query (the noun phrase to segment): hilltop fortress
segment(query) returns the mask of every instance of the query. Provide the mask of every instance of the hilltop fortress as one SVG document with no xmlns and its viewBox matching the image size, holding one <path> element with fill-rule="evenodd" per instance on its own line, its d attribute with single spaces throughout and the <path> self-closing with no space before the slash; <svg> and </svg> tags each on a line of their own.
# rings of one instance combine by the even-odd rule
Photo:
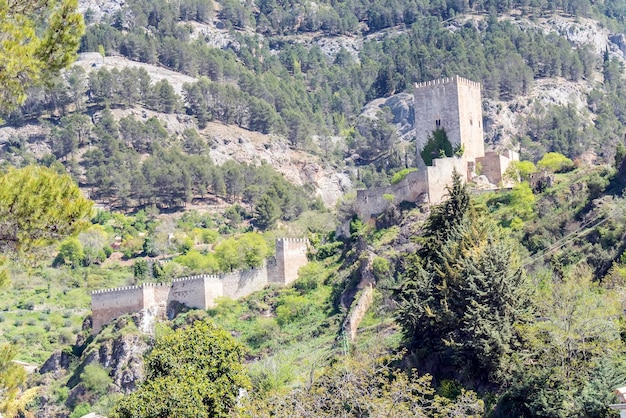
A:
<svg viewBox="0 0 626 418">
<path fill-rule="evenodd" d="M 447 192 L 446 188 L 451 182 L 453 171 L 460 173 L 464 180 L 480 182 L 493 188 L 502 183 L 504 173 L 511 162 L 519 159 L 517 153 L 508 150 L 501 154 L 493 152 L 485 153 L 482 112 L 481 84 L 456 76 L 416 84 L 414 88 L 414 128 L 417 153 L 416 158 L 418 170 L 410 173 L 397 184 L 357 191 L 356 212 L 364 220 L 381 213 L 393 203 L 412 202 L 419 204 L 439 204 Z M 443 154 L 443 150 L 435 149 L 436 155 L 430 162 L 424 159 L 425 147 L 432 142 L 437 133 L 444 134 L 454 155 Z"/>
<path fill-rule="evenodd" d="M 215 305 L 215 301 L 217 297 L 241 298 L 261 289 L 270 284 L 288 285 L 298 278 L 298 269 L 307 263 L 307 249 L 308 241 L 304 239 L 281 238 L 276 240 L 276 255 L 265 260 L 260 268 L 232 272 L 219 275 L 200 275 L 177 279 L 170 283 L 145 283 L 141 285 L 95 291 L 91 293 L 92 323 L 92 334 L 98 333 L 103 326 L 121 315 L 142 311 L 147 314 L 159 318 L 172 317 L 178 304 L 205 310 Z"/>
</svg>

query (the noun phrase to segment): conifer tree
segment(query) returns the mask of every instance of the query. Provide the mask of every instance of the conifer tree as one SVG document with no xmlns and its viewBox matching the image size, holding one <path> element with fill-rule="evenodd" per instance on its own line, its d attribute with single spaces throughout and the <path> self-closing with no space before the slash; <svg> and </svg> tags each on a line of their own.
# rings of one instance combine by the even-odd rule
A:
<svg viewBox="0 0 626 418">
<path fill-rule="evenodd" d="M 426 224 L 421 248 L 407 260 L 404 280 L 396 295 L 398 305 L 396 316 L 403 329 L 408 344 L 417 350 L 418 357 L 434 359 L 434 372 L 447 373 L 450 366 L 455 366 L 456 377 L 472 380 L 495 379 L 501 368 L 501 360 L 512 351 L 518 339 L 515 325 L 525 320 L 530 300 L 525 287 L 525 281 L 511 245 L 502 235 L 498 228 L 472 207 L 469 193 L 456 172 L 449 190 L 449 199 L 433 209 Z"/>
<path fill-rule="evenodd" d="M 77 12 L 78 0 L 51 1 L 28 0 L 24 1 L 0 1 L 0 87 L 0 111 L 11 111 L 24 102 L 28 88 L 51 79 L 53 75 L 70 64 L 74 59 L 84 27 L 82 15 Z"/>
</svg>

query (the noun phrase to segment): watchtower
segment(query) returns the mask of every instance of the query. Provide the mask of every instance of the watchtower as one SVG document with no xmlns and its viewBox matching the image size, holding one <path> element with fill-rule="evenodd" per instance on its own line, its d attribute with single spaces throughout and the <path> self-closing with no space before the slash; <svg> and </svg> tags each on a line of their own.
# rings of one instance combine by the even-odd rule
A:
<svg viewBox="0 0 626 418">
<path fill-rule="evenodd" d="M 414 95 L 415 129 L 418 167 L 423 168 L 425 164 L 420 154 L 424 147 L 435 130 L 440 129 L 445 130 L 446 135 L 453 148 L 463 150 L 462 157 L 465 161 L 476 161 L 476 159 L 484 156 L 484 141 L 482 121 L 482 107 L 481 88 L 480 84 L 460 77 L 454 76 L 415 84 Z"/>
</svg>

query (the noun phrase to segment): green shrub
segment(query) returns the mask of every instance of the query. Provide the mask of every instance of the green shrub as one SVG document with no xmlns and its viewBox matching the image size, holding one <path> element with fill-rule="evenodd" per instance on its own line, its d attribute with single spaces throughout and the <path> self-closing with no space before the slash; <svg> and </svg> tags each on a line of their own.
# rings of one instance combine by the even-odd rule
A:
<svg viewBox="0 0 626 418">
<path fill-rule="evenodd" d="M 86 366 L 80 376 L 83 383 L 88 390 L 100 395 L 105 394 L 112 383 L 112 379 L 109 375 L 109 372 L 98 363 L 91 363 Z"/>
<path fill-rule="evenodd" d="M 279 301 L 276 310 L 276 320 L 281 327 L 304 317 L 309 313 L 312 305 L 310 301 L 305 297 L 294 295 L 284 295 Z"/>
<path fill-rule="evenodd" d="M 417 168 L 406 168 L 397 172 L 392 176 L 391 181 L 391 185 L 396 184 L 403 180 L 408 174 L 412 172 L 417 171 Z"/>
<path fill-rule="evenodd" d="M 201 241 L 205 244 L 212 244 L 216 242 L 219 237 L 219 233 L 215 230 L 211 229 L 202 229 L 200 233 L 200 237 Z"/>
<path fill-rule="evenodd" d="M 389 275 L 390 269 L 390 265 L 389 261 L 384 258 L 380 257 L 376 257 L 372 262 L 372 271 L 375 277 L 379 281 L 385 279 Z"/>
<path fill-rule="evenodd" d="M 276 336 L 279 331 L 279 327 L 276 320 L 273 318 L 265 318 L 261 317 L 257 318 L 249 335 L 246 340 L 253 348 L 258 348 L 265 342 L 272 339 Z"/>
<path fill-rule="evenodd" d="M 573 169 L 574 165 L 572 160 L 557 152 L 547 152 L 537 163 L 537 168 L 541 169 L 545 169 L 554 172 L 565 172 Z"/>
<path fill-rule="evenodd" d="M 91 412 L 91 408 L 89 404 L 87 403 L 82 403 L 77 405 L 69 416 L 69 418 L 79 418 L 84 416 L 90 413 Z"/>
<path fill-rule="evenodd" d="M 322 264 L 315 262 L 311 262 L 306 265 L 301 267 L 298 272 L 298 280 L 295 281 L 293 285 L 301 294 L 305 294 L 317 288 L 319 283 L 323 281 L 326 274 Z"/>
<path fill-rule="evenodd" d="M 343 247 L 343 242 L 339 241 L 334 241 L 317 246 L 317 252 L 315 256 L 318 260 L 323 260 L 334 255 L 339 253 Z"/>
</svg>

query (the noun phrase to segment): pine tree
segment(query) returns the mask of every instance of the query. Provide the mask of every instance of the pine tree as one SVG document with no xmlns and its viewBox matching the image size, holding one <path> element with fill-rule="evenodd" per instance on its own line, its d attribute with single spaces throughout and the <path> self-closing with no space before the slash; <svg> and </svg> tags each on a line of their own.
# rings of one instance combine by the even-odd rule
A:
<svg viewBox="0 0 626 418">
<path fill-rule="evenodd" d="M 468 192 L 459 175 L 455 173 L 449 192 L 449 199 L 433 209 L 426 224 L 420 251 L 408 258 L 402 284 L 396 295 L 398 306 L 396 316 L 403 329 L 407 343 L 423 358 L 430 357 L 435 372 L 446 374 L 453 365 L 456 377 L 477 381 L 497 378 L 496 373 L 500 371 L 502 359 L 513 350 L 519 338 L 515 326 L 526 318 L 530 299 L 525 286 L 525 278 L 520 269 L 511 245 L 494 225 L 473 208 Z"/>
<path fill-rule="evenodd" d="M 74 59 L 84 28 L 82 15 L 77 12 L 78 0 L 65 0 L 57 2 L 44 2 L 32 0 L 18 2 L 0 2 L 0 26 L 2 30 L 0 37 L 0 94 L 0 111 L 11 111 L 24 102 L 28 88 L 49 80 L 63 68 L 68 66 Z"/>
</svg>

